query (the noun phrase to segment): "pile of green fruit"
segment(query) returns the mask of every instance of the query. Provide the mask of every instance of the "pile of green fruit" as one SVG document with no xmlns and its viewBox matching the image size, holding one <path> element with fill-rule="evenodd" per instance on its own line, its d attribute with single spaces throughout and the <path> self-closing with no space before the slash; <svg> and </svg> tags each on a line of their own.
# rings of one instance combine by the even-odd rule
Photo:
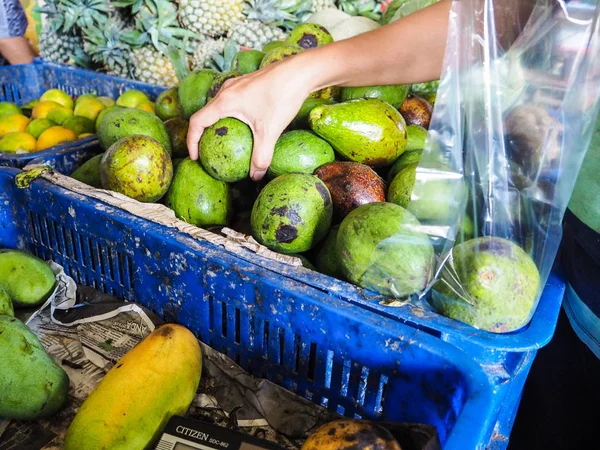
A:
<svg viewBox="0 0 600 450">
<path fill-rule="evenodd" d="M 55 276 L 48 264 L 38 258 L 16 250 L 0 250 L 0 353 L 2 357 L 0 368 L 0 415 L 3 419 L 33 420 L 51 416 L 61 408 L 67 399 L 69 386 L 69 378 L 63 370 L 47 353 L 37 338 L 26 325 L 14 317 L 14 308 L 39 306 L 51 295 L 55 287 Z"/>
<path fill-rule="evenodd" d="M 316 46 L 328 44 L 334 40 L 324 27 L 305 23 L 291 32 L 287 41 L 271 45 L 267 52 L 241 51 L 233 58 L 236 71 L 225 73 L 204 69 L 188 74 L 179 87 L 164 91 L 156 101 L 157 117 L 136 109 L 119 109 L 109 112 L 103 117 L 98 130 L 99 139 L 105 151 L 82 166 L 72 176 L 91 185 L 116 191 L 143 202 L 161 202 L 172 209 L 178 218 L 197 226 L 216 230 L 226 225 L 253 237 L 260 243 L 275 251 L 300 257 L 308 267 L 387 296 L 405 298 L 422 292 L 433 280 L 436 263 L 434 247 L 423 226 L 444 221 L 464 200 L 468 190 L 462 181 L 440 179 L 424 182 L 416 177 L 434 107 L 422 97 L 409 94 L 411 86 L 375 86 L 359 88 L 330 87 L 314 93 L 306 100 L 286 131 L 277 141 L 266 182 L 255 183 L 248 179 L 254 140 L 247 124 L 233 118 L 225 118 L 205 130 L 199 144 L 199 161 L 187 158 L 186 137 L 189 118 L 216 96 L 225 81 L 256 70 Z M 483 302 L 490 311 L 487 321 L 477 320 L 477 312 L 468 317 L 460 308 L 445 307 L 446 303 L 439 295 L 435 304 L 440 311 L 483 328 L 505 331 L 523 322 L 528 314 L 537 292 L 537 285 L 532 281 L 533 291 L 528 291 L 509 308 L 514 317 L 503 321 L 505 310 L 497 307 L 498 298 L 507 292 L 494 290 Z M 472 288 L 468 272 L 459 298 L 452 301 L 472 305 L 481 288 Z M 472 219 L 467 215 L 463 220 L 459 242 L 468 241 L 473 235 Z M 489 256 L 500 268 L 507 246 L 490 246 L 503 249 L 501 254 Z M 441 280 L 436 286 L 438 292 L 444 291 Z M 527 254 L 517 255 L 527 265 Z M 446 298 L 452 298 L 452 289 L 446 289 Z"/>
<path fill-rule="evenodd" d="M 134 107 L 154 114 L 154 105 L 144 93 L 136 90 L 125 91 L 116 101 L 108 96 L 100 96 L 90 93 L 81 95 L 75 99 L 65 92 L 59 89 L 50 89 L 40 97 L 21 107 L 9 102 L 0 102 L 0 152 L 11 153 L 29 153 L 48 149 L 62 143 L 90 136 L 96 132 L 102 116 L 110 110 L 120 107 Z"/>
</svg>

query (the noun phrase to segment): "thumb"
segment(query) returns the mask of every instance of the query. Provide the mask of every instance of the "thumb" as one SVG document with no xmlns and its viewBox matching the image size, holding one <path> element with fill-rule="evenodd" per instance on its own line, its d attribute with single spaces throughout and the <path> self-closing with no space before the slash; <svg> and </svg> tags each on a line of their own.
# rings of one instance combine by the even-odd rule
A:
<svg viewBox="0 0 600 450">
<path fill-rule="evenodd" d="M 254 181 L 258 181 L 262 179 L 266 173 L 272 161 L 274 148 L 278 137 L 271 134 L 255 133 L 254 138 L 254 144 L 251 163 L 250 176 Z"/>
</svg>

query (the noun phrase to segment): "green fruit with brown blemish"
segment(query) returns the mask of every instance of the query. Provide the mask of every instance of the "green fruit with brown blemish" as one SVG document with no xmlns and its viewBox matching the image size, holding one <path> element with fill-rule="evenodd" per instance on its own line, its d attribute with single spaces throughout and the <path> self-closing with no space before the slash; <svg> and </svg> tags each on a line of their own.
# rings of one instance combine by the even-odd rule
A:
<svg viewBox="0 0 600 450">
<path fill-rule="evenodd" d="M 261 63 L 260 68 L 263 68 L 271 64 L 278 62 L 295 55 L 300 53 L 304 50 L 301 47 L 285 44 L 275 48 L 266 53 Z"/>
<path fill-rule="evenodd" d="M 189 74 L 180 84 L 178 91 L 178 97 L 182 110 L 184 118 L 189 119 L 195 113 L 207 104 L 207 94 L 213 83 L 214 79 L 218 73 L 212 70 L 204 69 Z"/>
<path fill-rule="evenodd" d="M 300 47 L 304 49 L 316 48 L 334 42 L 334 39 L 326 28 L 317 24 L 304 23 L 296 27 L 290 34 L 286 40 L 287 44 Z"/>
<path fill-rule="evenodd" d="M 339 262 L 336 249 L 337 235 L 340 228 L 336 226 L 331 228 L 325 239 L 320 243 L 318 252 L 315 259 L 315 265 L 318 271 L 329 276 L 340 279 L 344 279 Z"/>
<path fill-rule="evenodd" d="M 252 209 L 251 220 L 253 235 L 260 243 L 278 252 L 289 254 L 308 251 L 324 238 L 331 224 L 332 218 L 332 207 L 331 196 L 324 183 L 314 176 L 307 174 L 284 174 L 271 181 L 260 193 Z"/>
<path fill-rule="evenodd" d="M 540 277 L 537 267 L 529 255 L 513 242 L 504 239 L 492 237 L 480 237 L 465 242 L 453 247 L 451 259 L 446 263 L 439 279 L 435 285 L 430 301 L 439 313 L 484 330 L 499 333 L 514 331 L 526 325 L 532 315 L 540 284 Z"/>
<path fill-rule="evenodd" d="M 290 129 L 310 129 L 309 120 L 309 115 L 312 110 L 316 107 L 322 105 L 330 105 L 335 103 L 335 99 L 308 98 L 303 104 L 298 112 L 296 116 L 292 121 L 289 126 Z"/>
<path fill-rule="evenodd" d="M 398 110 L 407 97 L 410 89 L 410 85 L 391 85 L 389 86 L 352 87 L 346 87 L 341 90 L 341 100 L 346 101 L 363 98 L 365 99 L 370 98 L 379 99 L 388 103 Z"/>
<path fill-rule="evenodd" d="M 124 109 L 124 107 L 116 105 L 114 105 L 114 106 L 103 109 L 98 115 L 95 122 L 95 131 L 98 132 L 101 123 L 106 115 L 111 112 L 115 110 L 122 109 Z"/>
<path fill-rule="evenodd" d="M 168 190 L 173 176 L 173 168 L 170 155 L 158 141 L 147 136 L 139 135 L 131 135 L 120 139 L 111 146 L 103 155 L 100 165 L 100 173 L 102 186 L 106 189 L 118 192 L 141 202 L 151 203 L 160 200 Z"/>
<path fill-rule="evenodd" d="M 269 177 L 274 178 L 286 173 L 302 173 L 313 174 L 316 169 L 335 160 L 335 155 L 333 149 L 329 143 L 309 131 L 303 130 L 295 130 L 283 134 L 276 143 L 271 164 L 268 170 Z"/>
<path fill-rule="evenodd" d="M 171 143 L 169 135 L 163 122 L 156 115 L 146 111 L 135 108 L 119 108 L 111 111 L 103 117 L 98 130 L 98 136 L 102 149 L 108 149 L 116 142 L 124 137 L 134 135 L 140 135 L 147 136 L 159 142 L 168 153 L 171 154 Z"/>
<path fill-rule="evenodd" d="M 188 156 L 187 141 L 187 137 L 189 126 L 189 122 L 182 118 L 176 117 L 178 118 L 169 119 L 164 123 L 170 138 L 172 149 L 172 158 L 180 158 Z"/>
<path fill-rule="evenodd" d="M 403 102 L 399 110 L 405 120 L 407 125 L 418 125 L 428 130 L 432 118 L 433 108 L 429 102 L 422 98 L 414 95 L 410 95 Z"/>
<path fill-rule="evenodd" d="M 344 275 L 349 281 L 361 287 L 392 297 L 401 298 L 422 291 L 430 281 L 434 271 L 435 257 L 433 247 L 427 234 L 419 231 L 420 223 L 408 210 L 391 203 L 370 203 L 361 206 L 351 212 L 341 223 L 338 233 L 336 246 L 337 256 Z"/>
<path fill-rule="evenodd" d="M 70 177 L 75 179 L 92 187 L 102 189 L 102 184 L 100 174 L 100 166 L 103 155 L 104 154 L 100 154 L 93 157 L 84 163 L 73 172 L 71 173 Z"/>
<path fill-rule="evenodd" d="M 209 102 L 218 94 L 221 89 L 223 85 L 227 80 L 232 79 L 243 75 L 239 72 L 228 72 L 226 73 L 220 74 L 215 77 L 213 82 L 207 93 L 207 102 Z"/>
<path fill-rule="evenodd" d="M 167 194 L 165 204 L 173 210 L 179 219 L 196 226 L 206 228 L 213 226 L 227 225 L 232 214 L 232 200 L 229 185 L 225 182 L 214 179 L 204 170 L 198 161 L 193 161 L 188 157 L 179 163 L 170 188 Z"/>
<path fill-rule="evenodd" d="M 263 59 L 266 53 L 258 50 L 242 50 L 236 54 L 232 63 L 232 70 L 239 73 L 243 74 L 247 74 L 252 73 L 258 70 Z"/>
<path fill-rule="evenodd" d="M 266 54 L 270 51 L 283 46 L 287 44 L 283 41 L 277 40 L 268 43 L 263 46 L 262 51 L 262 52 Z"/>
<path fill-rule="evenodd" d="M 208 174 L 219 181 L 234 182 L 242 180 L 249 175 L 253 146 L 253 137 L 251 129 L 244 123 L 234 118 L 224 118 L 205 130 L 199 142 L 200 162 Z"/>
<path fill-rule="evenodd" d="M 179 101 L 178 88 L 173 88 L 162 91 L 157 98 L 155 104 L 155 111 L 157 116 L 164 121 L 182 116 L 183 112 Z"/>
<path fill-rule="evenodd" d="M 56 277 L 50 266 L 44 261 L 32 255 L 20 251 L 7 249 L 5 250 L 0 250 L 0 286 L 4 288 L 11 300 L 13 307 L 27 307 L 36 306 L 42 303 L 51 295 L 54 290 L 56 282 Z"/>
<path fill-rule="evenodd" d="M 49 356 L 36 336 L 24 323 L 13 317 L 6 315 L 0 315 L 0 346 L 2 357 L 0 368 L 0 415 L 3 419 L 26 420 L 36 420 L 54 416 L 68 399 L 69 379 L 64 370 Z"/>
<path fill-rule="evenodd" d="M 384 167 L 391 164 L 405 151 L 407 140 L 407 134 L 405 122 L 400 113 L 387 103 L 377 99 L 360 99 L 338 104 L 317 106 L 310 112 L 309 121 L 313 131 L 331 144 L 338 153 L 346 159 L 375 167 Z"/>
<path fill-rule="evenodd" d="M 11 300 L 8 294 L 4 288 L 0 284 L 0 315 L 14 316 L 14 308 Z"/>
<path fill-rule="evenodd" d="M 342 88 L 335 86 L 330 86 L 317 91 L 313 92 L 309 95 L 309 99 L 322 99 L 326 100 L 339 101 L 341 98 Z"/>
</svg>

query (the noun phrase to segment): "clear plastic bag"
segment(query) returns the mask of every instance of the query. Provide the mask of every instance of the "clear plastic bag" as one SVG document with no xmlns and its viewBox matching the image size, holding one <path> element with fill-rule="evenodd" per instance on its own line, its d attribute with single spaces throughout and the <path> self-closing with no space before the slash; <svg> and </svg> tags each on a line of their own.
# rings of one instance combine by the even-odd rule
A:
<svg viewBox="0 0 600 450">
<path fill-rule="evenodd" d="M 440 313 L 492 332 L 510 332 L 525 326 L 532 316 L 553 264 L 561 238 L 561 222 L 592 133 L 598 111 L 600 88 L 600 7 L 597 0 L 568 1 L 562 0 L 538 0 L 529 16 L 524 0 L 462 0 L 454 2 L 450 17 L 449 35 L 443 74 L 424 152 L 416 174 L 416 181 L 408 208 L 421 221 L 421 229 L 430 236 L 436 252 L 436 269 L 427 288 L 420 293 Z"/>
</svg>

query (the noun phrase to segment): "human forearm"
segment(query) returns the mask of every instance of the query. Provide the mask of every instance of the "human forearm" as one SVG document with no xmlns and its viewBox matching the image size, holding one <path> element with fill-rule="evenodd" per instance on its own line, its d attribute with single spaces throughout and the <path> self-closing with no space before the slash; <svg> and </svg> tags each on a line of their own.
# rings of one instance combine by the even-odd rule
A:
<svg viewBox="0 0 600 450">
<path fill-rule="evenodd" d="M 22 37 L 12 37 L 10 38 L 6 38 L 0 39 L 0 52 L 5 59 L 11 64 L 27 64 L 33 62 L 34 54 L 26 38 Z"/>
</svg>

